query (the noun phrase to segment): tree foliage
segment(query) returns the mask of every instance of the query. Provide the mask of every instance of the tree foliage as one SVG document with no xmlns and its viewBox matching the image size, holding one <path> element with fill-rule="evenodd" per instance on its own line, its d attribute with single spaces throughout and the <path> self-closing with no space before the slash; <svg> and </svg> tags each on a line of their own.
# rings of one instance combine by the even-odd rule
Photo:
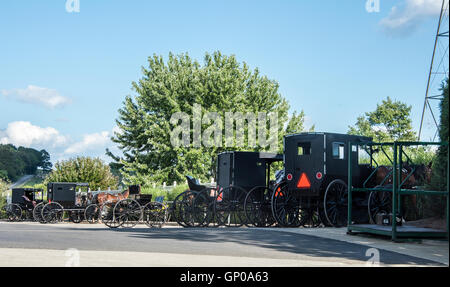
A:
<svg viewBox="0 0 450 287">
<path fill-rule="evenodd" d="M 175 147 L 171 145 L 170 132 L 173 127 L 170 123 L 171 116 L 178 111 L 192 115 L 194 103 L 202 106 L 202 114 L 215 111 L 223 119 L 226 112 L 259 113 L 257 112 L 278 113 L 278 149 L 282 151 L 282 137 L 285 133 L 284 127 L 288 120 L 288 104 L 278 91 L 278 83 L 260 74 L 258 69 L 250 70 L 246 63 L 239 63 L 234 56 L 226 56 L 218 52 L 205 55 L 203 65 L 184 54 L 176 56 L 170 53 L 166 64 L 161 55 L 148 58 L 149 68 L 142 68 L 143 76 L 138 82 L 132 82 L 133 90 L 137 93 L 135 97 L 127 96 L 120 111 L 116 122 L 121 131 L 111 138 L 122 151 L 123 157 L 119 159 L 108 151 L 107 152 L 121 167 L 126 181 L 135 183 L 183 181 L 186 173 L 205 180 L 213 176 L 214 162 L 217 153 L 228 149 L 243 150 L 261 150 L 247 145 L 238 148 L 220 147 Z M 289 122 L 289 129 L 299 131 L 303 129 L 303 112 Z M 194 136 L 191 120 L 191 143 Z M 202 132 L 207 128 L 208 124 L 202 124 Z"/>
<path fill-rule="evenodd" d="M 89 185 L 92 190 L 96 190 L 99 188 L 103 190 L 110 188 L 117 188 L 118 182 L 118 178 L 113 175 L 112 174 L 108 165 L 103 163 L 103 161 L 98 158 L 82 157 L 78 157 L 72 159 L 60 161 L 56 163 L 53 171 L 45 178 L 45 183 L 52 182 L 84 182 L 89 183 Z"/>
<path fill-rule="evenodd" d="M 0 195 L 8 189 L 8 182 L 2 179 L 0 179 Z"/>
<path fill-rule="evenodd" d="M 412 141 L 416 140 L 416 136 L 413 130 L 411 117 L 410 115 L 412 107 L 405 104 L 399 101 L 393 101 L 389 96 L 387 99 L 382 101 L 382 103 L 377 105 L 376 111 L 370 112 L 366 112 L 364 116 L 359 116 L 355 125 L 349 127 L 348 134 L 361 135 L 371 137 L 377 142 L 402 141 Z"/>
<path fill-rule="evenodd" d="M 7 179 L 14 181 L 23 175 L 28 174 L 35 174 L 37 169 L 40 168 L 45 171 L 49 171 L 51 169 L 52 165 L 50 161 L 50 155 L 44 150 L 39 151 L 31 148 L 20 147 L 16 148 L 15 146 L 10 144 L 4 145 L 0 145 L 0 178 Z"/>
<path fill-rule="evenodd" d="M 447 163 L 449 159 L 448 156 L 448 146 L 440 146 L 437 153 L 437 157 L 433 165 L 433 172 L 432 183 L 433 187 L 439 190 L 445 190 L 447 182 L 446 181 Z M 440 118 L 439 135 L 440 141 L 445 142 L 449 142 L 449 93 L 448 86 L 449 80 L 447 79 L 442 86 L 442 92 L 443 98 L 440 104 Z"/>
<path fill-rule="evenodd" d="M 303 110 L 300 113 L 294 112 L 290 119 L 289 119 L 285 132 L 287 134 L 291 134 L 303 132 L 305 131 L 304 123 L 305 121 L 305 114 Z M 308 131 L 313 132 L 315 128 L 314 124 Z"/>
<path fill-rule="evenodd" d="M 0 219 L 5 217 L 6 215 L 3 210 L 3 208 L 6 204 L 6 196 L 5 198 L 4 193 L 8 188 L 8 183 L 0 178 Z"/>
</svg>

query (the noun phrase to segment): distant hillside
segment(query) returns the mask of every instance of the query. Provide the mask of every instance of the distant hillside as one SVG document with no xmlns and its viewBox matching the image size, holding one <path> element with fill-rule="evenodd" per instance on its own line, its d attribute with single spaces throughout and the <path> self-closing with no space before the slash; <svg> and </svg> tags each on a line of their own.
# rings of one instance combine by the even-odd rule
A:
<svg viewBox="0 0 450 287">
<path fill-rule="evenodd" d="M 4 145 L 0 144 L 0 179 L 7 179 L 13 182 L 23 175 L 28 174 L 35 174 L 38 168 L 48 171 L 51 170 L 52 165 L 50 162 L 50 156 L 47 151 L 43 150 L 39 151 L 31 148 L 19 147 L 17 148 L 12 144 Z"/>
</svg>

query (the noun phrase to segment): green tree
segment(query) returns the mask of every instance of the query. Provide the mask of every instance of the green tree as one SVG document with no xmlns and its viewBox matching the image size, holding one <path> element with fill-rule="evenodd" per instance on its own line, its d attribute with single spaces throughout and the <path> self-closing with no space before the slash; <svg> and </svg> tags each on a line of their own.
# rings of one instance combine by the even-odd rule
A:
<svg viewBox="0 0 450 287">
<path fill-rule="evenodd" d="M 0 145 L 0 170 L 6 170 L 8 175 L 8 180 L 14 181 L 20 177 L 21 175 L 25 174 L 25 168 L 26 164 L 20 156 L 16 147 L 10 144 L 6 145 Z"/>
<path fill-rule="evenodd" d="M 363 116 L 358 117 L 355 126 L 349 126 L 349 134 L 361 135 L 365 136 L 372 137 L 374 141 L 380 142 L 391 141 L 412 141 L 416 140 L 416 136 L 413 130 L 411 117 L 410 115 L 412 107 L 405 104 L 399 101 L 393 101 L 389 96 L 387 99 L 382 101 L 382 104 L 378 104 L 376 110 L 372 112 L 368 112 Z"/>
<path fill-rule="evenodd" d="M 103 161 L 98 158 L 82 157 L 78 157 L 72 159 L 60 161 L 55 164 L 54 169 L 50 174 L 48 174 L 45 180 L 45 185 L 49 182 L 84 182 L 89 183 L 89 185 L 92 190 L 96 190 L 99 188 L 104 190 L 108 188 L 117 188 L 118 183 L 118 179 L 111 173 L 108 165 L 103 163 Z"/>
<path fill-rule="evenodd" d="M 44 150 L 39 151 L 31 148 L 20 147 L 16 148 L 15 146 L 10 144 L 4 145 L 0 145 L 0 178 L 6 178 L 12 181 L 16 180 L 21 176 L 25 174 L 35 174 L 38 167 L 46 168 L 51 167 L 50 158 L 49 154 Z"/>
<path fill-rule="evenodd" d="M 448 146 L 441 146 L 438 150 L 436 159 L 433 163 L 432 170 L 433 168 L 432 185 L 433 187 L 439 190 L 445 190 L 447 182 L 446 181 L 447 163 L 449 159 L 448 156 Z M 442 92 L 443 98 L 440 104 L 440 118 L 439 135 L 440 141 L 445 142 L 449 142 L 449 93 L 448 86 L 449 80 L 447 79 L 442 86 Z"/>
<path fill-rule="evenodd" d="M 203 65 L 192 59 L 185 53 L 177 56 L 170 54 L 166 64 L 160 55 L 148 58 L 149 68 L 142 68 L 143 77 L 137 82 L 132 82 L 133 90 L 138 94 L 134 97 L 127 96 L 120 111 L 116 122 L 121 131 L 112 137 L 124 155 L 119 159 L 107 150 L 107 152 L 117 163 L 122 165 L 121 170 L 127 182 L 142 183 L 151 181 L 160 182 L 184 181 L 184 174 L 188 173 L 204 180 L 212 176 L 216 154 L 226 149 L 261 150 L 247 145 L 241 148 L 219 147 L 175 147 L 171 145 L 170 132 L 173 127 L 170 123 L 171 116 L 178 111 L 191 114 L 194 104 L 202 105 L 202 112 L 216 112 L 223 120 L 226 112 L 259 113 L 257 112 L 278 113 L 278 139 L 282 138 L 285 133 L 284 127 L 288 119 L 288 104 L 278 91 L 278 83 L 260 74 L 258 69 L 252 70 L 244 63 L 239 63 L 234 56 L 226 56 L 218 52 L 205 55 Z M 303 117 L 300 113 L 290 127 L 298 131 L 303 125 Z M 191 121 L 190 138 L 192 143 L 194 138 L 193 129 Z M 282 140 L 280 140 L 278 149 L 282 151 Z M 202 130 L 209 126 L 204 124 Z"/>
<path fill-rule="evenodd" d="M 6 180 L 0 179 L 0 195 L 4 194 L 2 193 L 8 190 L 8 182 Z"/>
<path fill-rule="evenodd" d="M 300 113 L 294 112 L 292 116 L 289 120 L 285 131 L 286 134 L 291 134 L 303 132 L 305 131 L 304 123 L 305 121 L 305 114 L 303 110 Z M 314 124 L 308 131 L 313 132 L 315 128 Z"/>
<path fill-rule="evenodd" d="M 50 160 L 50 156 L 48 152 L 45 150 L 41 150 L 40 153 L 40 161 L 39 165 L 42 169 L 44 173 L 49 173 L 52 169 L 52 164 Z"/>
<path fill-rule="evenodd" d="M 5 170 L 0 170 L 0 180 L 7 180 L 8 178 L 8 172 Z"/>
</svg>

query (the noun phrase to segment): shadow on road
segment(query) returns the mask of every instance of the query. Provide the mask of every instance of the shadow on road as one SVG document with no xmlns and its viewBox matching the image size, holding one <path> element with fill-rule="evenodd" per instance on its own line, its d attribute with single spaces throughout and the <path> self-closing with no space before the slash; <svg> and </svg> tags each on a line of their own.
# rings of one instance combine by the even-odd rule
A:
<svg viewBox="0 0 450 287">
<path fill-rule="evenodd" d="M 110 232 L 124 234 L 130 238 L 147 239 L 149 245 L 155 244 L 159 240 L 174 240 L 182 243 L 188 251 L 192 245 L 202 243 L 230 243 L 239 245 L 236 251 L 238 255 L 240 250 L 259 248 L 274 251 L 305 255 L 313 257 L 328 257 L 365 261 L 369 260 L 372 255 L 366 256 L 367 246 L 314 236 L 281 231 L 246 228 L 167 228 L 160 229 L 153 228 L 134 228 L 130 229 L 111 229 Z M 379 250 L 380 254 L 380 263 L 385 264 L 431 265 L 440 265 L 439 263 L 415 257 L 384 250 Z M 89 231 L 106 229 L 88 228 L 90 229 L 74 228 L 72 230 L 84 230 Z M 220 249 L 220 244 L 216 246 Z"/>
</svg>

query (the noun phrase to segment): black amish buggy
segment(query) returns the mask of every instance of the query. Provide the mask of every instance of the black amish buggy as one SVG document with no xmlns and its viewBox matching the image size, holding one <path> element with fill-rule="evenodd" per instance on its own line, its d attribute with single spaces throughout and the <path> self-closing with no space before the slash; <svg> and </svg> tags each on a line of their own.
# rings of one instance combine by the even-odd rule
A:
<svg viewBox="0 0 450 287">
<path fill-rule="evenodd" d="M 215 226 L 223 225 L 228 227 L 235 226 L 241 226 L 244 224 L 254 224 L 248 220 L 244 209 L 245 201 L 249 193 L 254 195 L 249 198 L 259 197 L 255 195 L 263 194 L 268 187 L 272 183 L 269 179 L 270 171 L 270 167 L 273 162 L 282 161 L 282 156 L 276 154 L 257 152 L 235 151 L 229 151 L 218 154 L 216 164 L 217 186 L 209 186 L 200 184 L 198 180 L 190 176 L 186 176 L 189 189 L 177 196 L 172 206 L 172 213 L 176 221 L 183 227 L 216 225 Z M 254 220 L 254 216 L 249 218 Z"/>
<path fill-rule="evenodd" d="M 47 223 L 53 223 L 61 221 L 65 212 L 68 212 L 69 220 L 75 223 L 80 223 L 83 219 L 86 208 L 88 204 L 88 199 L 89 183 L 60 182 L 62 183 L 54 182 L 47 183 L 47 199 L 48 203 L 43 206 L 41 213 L 43 221 Z"/>
<path fill-rule="evenodd" d="M 279 162 L 283 160 L 283 156 L 279 154 L 260 152 L 235 152 L 222 153 L 218 155 L 217 166 L 217 182 L 220 189 L 215 202 L 215 213 L 219 223 L 229 226 L 238 226 L 244 224 L 261 227 L 265 226 L 269 226 L 275 223 L 270 206 L 274 181 L 270 181 L 271 165 L 275 162 Z"/>
<path fill-rule="evenodd" d="M 5 210 L 9 221 L 34 220 L 34 215 L 33 217 L 35 207 L 43 201 L 43 189 L 25 188 L 13 188 L 12 190 L 11 203 L 5 206 Z"/>
<path fill-rule="evenodd" d="M 214 204 L 214 213 L 219 225 L 232 226 L 240 226 L 244 224 L 249 224 L 257 226 L 266 226 L 271 225 L 274 221 L 270 209 L 270 204 L 271 188 L 273 184 L 270 180 L 271 164 L 278 161 L 282 161 L 282 155 L 270 153 L 260 152 L 231 151 L 219 154 L 217 162 L 217 194 Z"/>
<path fill-rule="evenodd" d="M 322 223 L 329 226 L 344 226 L 347 222 L 348 203 L 347 190 L 348 168 L 348 146 L 350 142 L 371 142 L 371 138 L 360 136 L 332 133 L 301 133 L 284 136 L 284 166 L 285 178 L 272 195 L 272 211 L 276 221 L 282 226 L 301 226 L 305 220 L 313 218 L 318 223 Z M 353 184 L 357 186 L 362 184 L 362 180 L 367 178 L 371 171 L 369 164 L 360 164 L 358 158 L 358 150 L 354 148 L 351 162 L 353 173 Z M 354 218 L 360 222 L 368 221 L 367 208 L 367 197 L 363 195 L 353 198 Z"/>
</svg>

